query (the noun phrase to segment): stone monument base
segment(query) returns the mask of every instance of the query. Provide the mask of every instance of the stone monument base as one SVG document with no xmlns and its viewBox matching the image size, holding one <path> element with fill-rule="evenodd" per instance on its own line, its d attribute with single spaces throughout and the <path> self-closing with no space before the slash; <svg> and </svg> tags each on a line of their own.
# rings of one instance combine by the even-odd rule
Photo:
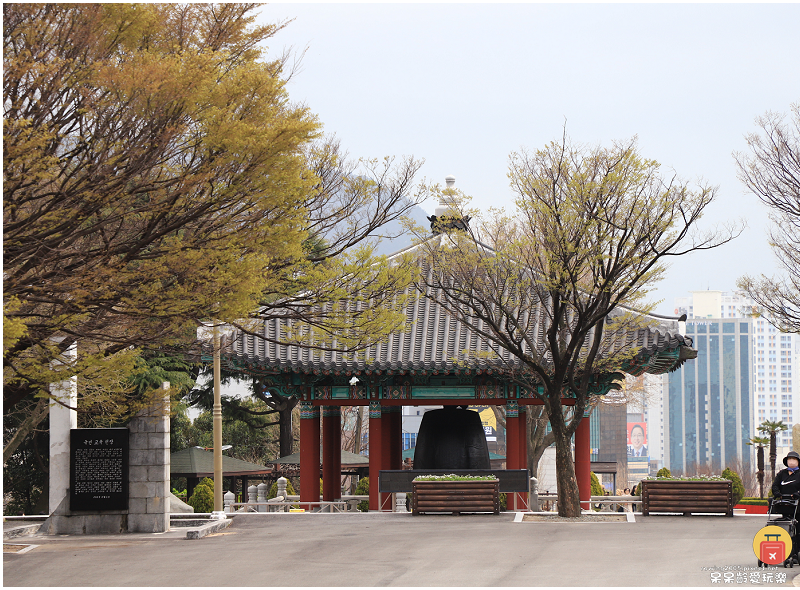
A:
<svg viewBox="0 0 800 590">
<path fill-rule="evenodd" d="M 45 520 L 39 530 L 39 534 L 70 534 L 74 535 L 83 534 L 116 534 L 128 532 L 128 521 L 129 515 L 127 511 L 99 511 L 91 514 L 70 512 L 68 508 L 69 502 L 69 496 L 67 495 L 56 510 Z"/>
</svg>

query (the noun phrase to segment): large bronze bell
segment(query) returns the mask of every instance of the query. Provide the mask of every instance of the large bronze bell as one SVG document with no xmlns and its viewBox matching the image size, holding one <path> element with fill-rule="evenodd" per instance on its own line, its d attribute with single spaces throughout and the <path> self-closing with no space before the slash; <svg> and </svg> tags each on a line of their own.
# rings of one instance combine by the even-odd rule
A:
<svg viewBox="0 0 800 590">
<path fill-rule="evenodd" d="M 445 405 L 445 408 L 429 411 L 424 414 L 420 425 L 414 457 L 414 470 L 463 469 L 490 469 L 489 451 L 479 413 L 473 411 Z"/>
</svg>

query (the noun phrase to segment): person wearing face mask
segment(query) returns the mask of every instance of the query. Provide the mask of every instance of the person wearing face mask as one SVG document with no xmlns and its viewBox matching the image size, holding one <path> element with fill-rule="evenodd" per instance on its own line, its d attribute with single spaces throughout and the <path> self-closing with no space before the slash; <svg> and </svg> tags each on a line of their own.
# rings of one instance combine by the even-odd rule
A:
<svg viewBox="0 0 800 590">
<path fill-rule="evenodd" d="M 784 464 L 786 468 L 778 472 L 772 485 L 772 489 L 773 499 L 784 498 L 782 499 L 796 498 L 800 496 L 800 455 L 794 451 L 790 451 L 783 460 Z M 790 518 L 794 518 L 794 507 L 790 506 L 780 506 L 776 505 L 772 513 L 779 512 L 785 517 Z"/>
</svg>

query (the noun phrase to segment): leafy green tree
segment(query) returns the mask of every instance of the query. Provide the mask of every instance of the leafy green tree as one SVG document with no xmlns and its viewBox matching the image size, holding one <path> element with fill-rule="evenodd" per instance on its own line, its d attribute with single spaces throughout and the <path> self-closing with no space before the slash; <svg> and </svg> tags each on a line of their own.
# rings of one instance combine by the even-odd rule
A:
<svg viewBox="0 0 800 590">
<path fill-rule="evenodd" d="M 752 437 L 747 443 L 748 445 L 756 447 L 757 453 L 757 479 L 759 486 L 759 497 L 763 499 L 764 495 L 763 493 L 764 487 L 764 474 L 765 476 L 764 467 L 764 446 L 770 443 L 770 437 Z"/>
<path fill-rule="evenodd" d="M 188 349 L 195 340 L 198 325 L 210 318 L 221 322 L 279 315 L 303 321 L 304 328 L 284 337 L 301 345 L 311 333 L 336 334 L 337 346 L 356 351 L 398 327 L 404 302 L 393 295 L 411 278 L 408 268 L 381 263 L 363 243 L 382 225 L 404 214 L 415 202 L 413 179 L 422 163 L 413 159 L 351 162 L 334 138 L 320 138 L 320 121 L 306 108 L 288 100 L 284 59 L 267 59 L 262 44 L 285 25 L 256 25 L 253 4 L 7 4 L 3 6 L 4 58 L 4 416 L 19 413 L 19 434 L 4 444 L 4 460 L 48 413 L 48 384 L 76 374 L 83 404 L 78 411 L 108 411 L 119 421 L 161 394 L 146 387 L 150 400 L 131 394 L 129 377 L 134 371 L 139 347 L 181 346 Z M 348 299 L 355 283 L 371 285 L 351 307 L 335 304 Z M 68 361 L 62 353 L 77 342 L 78 361 Z M 328 304 L 323 313 L 308 314 L 309 302 Z M 61 373 L 49 365 L 52 359 L 63 360 Z"/>
<path fill-rule="evenodd" d="M 242 422 L 255 432 L 275 426 L 279 427 L 269 431 L 277 433 L 275 437 L 279 447 L 279 456 L 292 455 L 294 443 L 292 414 L 299 400 L 290 396 L 285 396 L 264 386 L 257 378 L 249 378 L 251 398 L 239 398 L 234 396 L 220 395 L 224 420 L 234 420 Z M 210 411 L 213 407 L 213 369 L 207 365 L 202 368 L 201 375 L 203 382 L 189 391 L 184 400 L 188 404 Z M 221 376 L 221 384 L 227 384 L 237 379 L 249 377 L 238 371 L 222 367 Z"/>
<path fill-rule="evenodd" d="M 264 271 L 277 256 L 284 260 L 301 251 L 303 212 L 298 203 L 312 186 L 302 149 L 318 134 L 319 124 L 307 109 L 288 104 L 279 61 L 263 61 L 258 45 L 282 27 L 253 25 L 252 5 L 17 4 L 4 6 L 4 301 L 4 320 L 18 337 L 4 342 L 4 408 L 7 412 L 21 400 L 47 395 L 47 383 L 60 380 L 48 364 L 74 342 L 79 342 L 79 360 L 69 368 L 79 376 L 79 387 L 95 379 L 113 407 L 128 400 L 112 398 L 132 371 L 136 354 L 129 346 L 186 342 L 200 317 L 240 317 L 250 311 L 265 284 Z"/>
<path fill-rule="evenodd" d="M 3 465 L 3 492 L 7 503 L 4 507 L 4 514 L 13 515 L 44 514 L 48 513 L 48 481 L 49 449 L 47 431 L 48 420 L 46 417 L 41 425 L 36 429 L 17 448 Z M 3 421 L 4 438 L 15 432 L 15 417 Z"/>
<path fill-rule="evenodd" d="M 744 497 L 745 493 L 744 486 L 740 477 L 737 473 L 726 467 L 720 476 L 732 482 L 733 500 L 734 505 L 739 503 L 740 500 Z"/>
<path fill-rule="evenodd" d="M 605 491 L 599 480 L 597 476 L 594 472 L 591 472 L 591 495 L 596 496 L 600 496 L 604 495 Z"/>
<path fill-rule="evenodd" d="M 770 453 L 769 453 L 771 468 L 771 482 L 775 478 L 777 455 L 777 432 L 788 430 L 788 426 L 782 421 L 770 421 L 768 420 L 761 423 L 757 429 L 760 432 L 769 436 Z"/>
<path fill-rule="evenodd" d="M 369 495 L 369 477 L 363 477 L 359 479 L 354 495 Z M 357 510 L 364 512 L 369 512 L 369 500 L 363 500 L 358 503 Z"/>
<path fill-rule="evenodd" d="M 695 189 L 670 175 L 663 175 L 657 162 L 641 156 L 635 139 L 606 148 L 575 146 L 565 137 L 535 152 L 511 154 L 509 177 L 517 196 L 513 213 L 491 210 L 464 231 L 438 227 L 447 236 L 425 242 L 422 249 L 431 271 L 418 280 L 418 290 L 445 307 L 463 327 L 488 342 L 493 349 L 486 358 L 503 366 L 506 379 L 532 392 L 543 404 L 555 441 L 559 516 L 580 516 L 580 501 L 570 442 L 586 410 L 593 378 L 622 370 L 638 351 L 634 347 L 614 348 L 615 337 L 646 327 L 648 319 L 630 309 L 653 310 L 644 300 L 653 284 L 663 275 L 665 261 L 695 251 L 717 247 L 734 238 L 741 231 L 734 227 L 699 235 L 695 230 L 699 219 L 716 196 L 716 189 L 705 184 Z M 440 192 L 453 217 L 467 220 L 466 196 L 452 188 Z M 575 406 L 567 412 L 560 401 L 566 388 L 575 396 Z"/>
<path fill-rule="evenodd" d="M 225 452 L 225 454 L 242 460 L 262 465 L 275 460 L 278 454 L 277 428 L 271 426 L 261 429 L 253 429 L 247 423 L 234 419 L 223 420 L 222 438 L 225 445 L 231 444 L 231 448 Z M 185 436 L 189 446 L 213 447 L 213 413 L 209 411 L 204 411 L 193 421 Z M 258 408 L 260 404 L 256 401 L 244 400 L 247 405 Z"/>
</svg>

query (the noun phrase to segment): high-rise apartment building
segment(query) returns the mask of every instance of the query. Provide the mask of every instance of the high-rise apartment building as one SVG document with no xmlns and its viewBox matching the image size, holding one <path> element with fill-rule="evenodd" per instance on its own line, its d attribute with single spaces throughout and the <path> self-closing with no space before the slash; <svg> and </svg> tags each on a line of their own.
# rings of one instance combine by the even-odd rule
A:
<svg viewBox="0 0 800 590">
<path fill-rule="evenodd" d="M 781 457 L 792 448 L 791 428 L 797 415 L 795 408 L 800 408 L 800 389 L 797 382 L 799 348 L 796 335 L 781 333 L 762 317 L 752 318 L 752 376 L 753 402 L 751 431 L 756 435 L 758 426 L 765 421 L 783 421 L 790 428 L 778 435 L 778 453 Z M 703 318 L 748 318 L 753 306 L 752 300 L 740 294 L 717 291 L 697 291 L 688 297 L 676 299 L 676 314 L 686 313 L 688 318 L 696 320 Z"/>
<path fill-rule="evenodd" d="M 710 466 L 715 473 L 738 463 L 743 468 L 749 469 L 753 449 L 746 444 L 753 435 L 753 377 L 753 328 L 751 319 L 694 318 L 686 321 L 686 332 L 693 340 L 698 353 L 697 358 L 669 375 L 663 401 L 665 421 L 664 444 L 665 464 L 670 470 L 690 474 L 700 467 Z"/>
</svg>

